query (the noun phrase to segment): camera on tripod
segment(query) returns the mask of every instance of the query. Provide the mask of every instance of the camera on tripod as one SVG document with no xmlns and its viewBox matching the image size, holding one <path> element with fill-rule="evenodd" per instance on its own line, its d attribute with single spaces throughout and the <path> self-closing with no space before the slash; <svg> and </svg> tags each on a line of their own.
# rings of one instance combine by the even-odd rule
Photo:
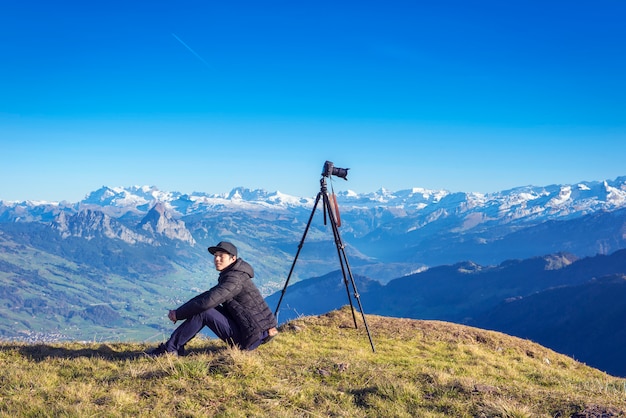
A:
<svg viewBox="0 0 626 418">
<path fill-rule="evenodd" d="M 324 214 L 324 223 L 326 226 L 326 214 L 330 215 L 329 217 L 335 243 L 339 257 L 339 262 L 341 269 L 354 322 L 355 328 L 358 328 L 355 311 L 350 293 L 349 284 L 351 284 L 354 295 L 359 307 L 372 350 L 375 352 L 375 348 L 356 286 L 355 281 L 350 268 L 344 246 L 339 233 L 340 220 L 338 220 L 338 210 L 336 198 L 333 192 L 332 196 L 335 212 L 331 206 L 331 199 L 326 187 L 326 178 L 333 175 L 347 180 L 348 169 L 335 167 L 332 162 L 326 161 L 324 165 L 322 176 L 320 180 L 320 191 L 317 195 L 307 224 L 285 283 L 275 310 L 275 316 L 278 318 L 279 309 L 288 286 L 297 261 L 303 246 L 317 207 L 320 201 L 322 201 Z"/>
<path fill-rule="evenodd" d="M 333 175 L 337 177 L 342 178 L 347 181 L 347 177 L 349 168 L 342 168 L 334 167 L 334 166 L 333 162 L 327 161 L 326 161 L 324 165 L 322 176 L 326 177 L 330 177 L 330 175 Z"/>
</svg>

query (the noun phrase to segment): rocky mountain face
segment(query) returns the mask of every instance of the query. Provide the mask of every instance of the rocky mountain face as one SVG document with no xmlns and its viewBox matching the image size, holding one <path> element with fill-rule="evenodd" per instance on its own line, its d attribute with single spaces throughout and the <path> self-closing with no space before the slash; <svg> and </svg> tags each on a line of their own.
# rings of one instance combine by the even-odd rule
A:
<svg viewBox="0 0 626 418">
<path fill-rule="evenodd" d="M 144 243 L 153 245 L 157 243 L 155 239 L 141 233 L 132 228 L 127 227 L 116 219 L 109 216 L 102 212 L 88 209 L 69 215 L 65 212 L 60 212 L 59 214 L 50 225 L 52 229 L 57 231 L 63 240 L 69 237 L 76 237 L 88 240 L 98 237 L 110 239 L 117 239 L 129 244 Z M 150 213 L 145 217 L 149 217 Z"/>
<path fill-rule="evenodd" d="M 195 241 L 193 237 L 182 220 L 174 218 L 170 212 L 166 210 L 165 204 L 157 202 L 148 212 L 144 218 L 139 223 L 137 227 L 155 237 L 162 236 L 168 239 L 179 241 L 191 245 L 195 245 Z"/>
</svg>

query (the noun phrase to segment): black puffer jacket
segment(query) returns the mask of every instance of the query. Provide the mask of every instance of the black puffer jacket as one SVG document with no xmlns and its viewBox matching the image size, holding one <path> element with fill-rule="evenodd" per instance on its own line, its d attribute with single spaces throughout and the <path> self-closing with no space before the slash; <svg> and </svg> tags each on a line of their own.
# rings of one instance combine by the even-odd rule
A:
<svg viewBox="0 0 626 418">
<path fill-rule="evenodd" d="M 243 350 L 258 340 L 264 331 L 277 326 L 277 320 L 255 285 L 251 280 L 254 275 L 252 267 L 242 259 L 237 259 L 234 263 L 221 272 L 218 279 L 218 284 L 209 290 L 191 299 L 176 310 L 176 319 L 187 319 L 208 309 L 216 308 L 232 318 L 238 325 L 240 337 L 236 342 Z"/>
</svg>

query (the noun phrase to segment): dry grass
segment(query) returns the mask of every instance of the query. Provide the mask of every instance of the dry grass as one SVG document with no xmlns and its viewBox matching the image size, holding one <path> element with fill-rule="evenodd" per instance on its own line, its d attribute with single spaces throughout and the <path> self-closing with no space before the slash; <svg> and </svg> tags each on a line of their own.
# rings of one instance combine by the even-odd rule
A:
<svg viewBox="0 0 626 418">
<path fill-rule="evenodd" d="M 362 323 L 355 329 L 350 309 L 345 308 L 319 317 L 305 317 L 282 326 L 280 336 L 252 353 L 229 349 L 219 341 L 197 338 L 192 342 L 189 355 L 181 358 L 169 356 L 150 358 L 142 354 L 147 345 L 123 343 L 34 345 L 6 343 L 0 344 L 0 412 L 1 416 L 74 417 L 92 416 L 199 417 L 213 416 L 236 417 L 382 417 L 609 417 L 626 416 L 626 380 L 612 377 L 531 342 L 496 333 L 443 322 L 396 319 L 367 315 L 376 349 L 373 353 Z"/>
</svg>

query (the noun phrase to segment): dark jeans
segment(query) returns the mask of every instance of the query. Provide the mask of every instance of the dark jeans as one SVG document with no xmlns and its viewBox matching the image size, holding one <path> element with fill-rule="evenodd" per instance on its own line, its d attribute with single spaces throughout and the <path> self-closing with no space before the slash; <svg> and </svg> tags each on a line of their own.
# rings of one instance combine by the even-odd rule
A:
<svg viewBox="0 0 626 418">
<path fill-rule="evenodd" d="M 168 352 L 176 352 L 183 355 L 186 343 L 192 339 L 205 326 L 212 330 L 216 336 L 227 343 L 231 346 L 240 346 L 241 341 L 237 325 L 229 316 L 225 315 L 217 309 L 213 308 L 202 312 L 187 319 L 174 331 L 169 339 L 165 344 L 165 347 Z M 254 350 L 260 345 L 263 339 L 267 337 L 267 331 L 264 331 L 259 340 L 248 347 L 247 350 Z"/>
</svg>

